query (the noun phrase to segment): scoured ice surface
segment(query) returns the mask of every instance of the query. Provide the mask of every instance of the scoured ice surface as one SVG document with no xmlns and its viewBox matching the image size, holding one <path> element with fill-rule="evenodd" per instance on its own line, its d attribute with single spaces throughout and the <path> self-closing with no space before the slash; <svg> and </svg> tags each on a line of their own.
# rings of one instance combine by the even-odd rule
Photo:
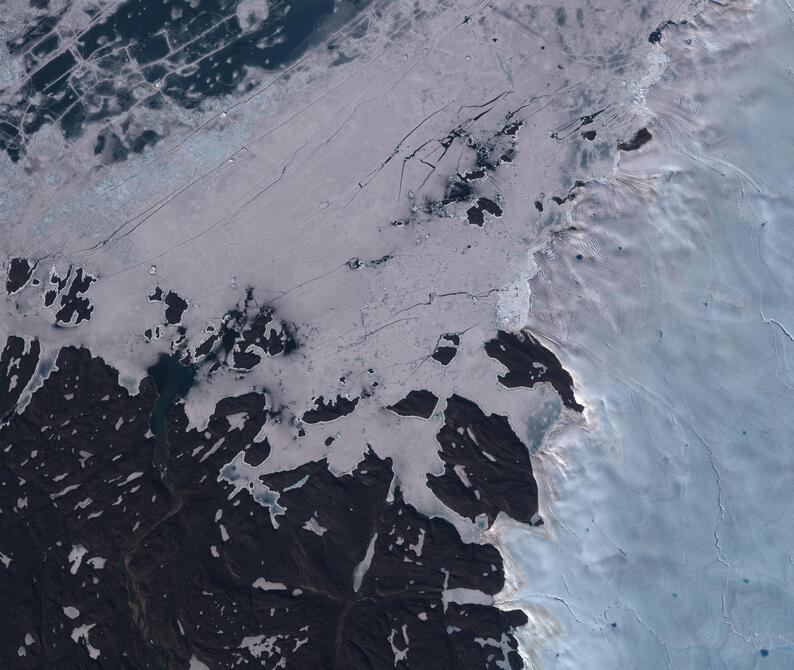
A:
<svg viewBox="0 0 794 670">
<path fill-rule="evenodd" d="M 638 155 L 622 155 L 610 183 L 595 185 L 569 218 L 580 230 L 548 245 L 534 258 L 540 270 L 532 282 L 532 324 L 562 345 L 564 363 L 575 373 L 588 406 L 587 421 L 554 430 L 537 454 L 546 526 L 528 532 L 504 522 L 496 531 L 513 563 L 515 583 L 502 595 L 525 602 L 532 614 L 526 642 L 538 667 L 787 668 L 794 664 L 791 499 L 792 370 L 794 311 L 790 298 L 794 280 L 791 268 L 791 127 L 782 111 L 794 104 L 791 9 L 784 2 L 713 6 L 686 26 L 667 29 L 665 45 L 671 60 L 667 73 L 647 93 L 646 104 L 655 140 Z"/>
</svg>

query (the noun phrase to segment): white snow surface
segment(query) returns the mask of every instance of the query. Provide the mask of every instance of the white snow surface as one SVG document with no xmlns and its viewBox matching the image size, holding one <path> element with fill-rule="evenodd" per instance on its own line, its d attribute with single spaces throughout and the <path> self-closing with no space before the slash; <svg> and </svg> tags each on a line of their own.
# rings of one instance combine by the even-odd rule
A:
<svg viewBox="0 0 794 670">
<path fill-rule="evenodd" d="M 557 344 L 565 365 L 574 373 L 587 409 L 585 422 L 563 422 L 547 435 L 534 460 L 541 485 L 543 528 L 524 529 L 502 517 L 486 536 L 504 548 L 511 578 L 497 599 L 510 607 L 521 603 L 531 618 L 523 633 L 524 651 L 533 668 L 790 668 L 794 663 L 791 621 L 794 614 L 794 522 L 790 510 L 794 471 L 791 467 L 794 325 L 791 214 L 792 175 L 790 154 L 794 133 L 782 111 L 794 103 L 791 7 L 783 2 L 714 4 L 687 25 L 665 29 L 669 67 L 644 96 L 655 140 L 637 154 L 622 154 L 611 179 L 592 186 L 568 218 L 579 230 L 549 244 L 534 257 L 539 269 L 532 281 L 531 326 Z M 588 261 L 576 263 L 569 250 L 582 250 Z"/>
</svg>

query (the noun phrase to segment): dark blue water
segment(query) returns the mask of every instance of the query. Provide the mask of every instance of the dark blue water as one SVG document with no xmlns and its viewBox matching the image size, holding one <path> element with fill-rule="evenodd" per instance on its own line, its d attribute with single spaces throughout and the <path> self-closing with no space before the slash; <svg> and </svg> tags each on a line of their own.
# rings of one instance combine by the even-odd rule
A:
<svg viewBox="0 0 794 670">
<path fill-rule="evenodd" d="M 31 11 L 25 28 L 6 43 L 10 51 L 26 69 L 15 98 L 0 89 L 0 147 L 16 162 L 25 152 L 27 139 L 46 124 L 56 123 L 67 138 L 89 134 L 95 136 L 94 151 L 106 162 L 124 161 L 130 153 L 139 153 L 162 139 L 155 130 L 142 126 L 138 119 L 162 109 L 166 115 L 173 104 L 193 109 L 211 97 L 240 97 L 262 85 L 263 72 L 275 71 L 298 60 L 332 32 L 356 17 L 372 0 L 273 0 L 254 17 L 239 0 L 127 0 L 118 4 L 105 0 L 90 12 L 104 15 L 74 39 L 64 43 L 59 36 L 60 23 L 66 11 L 48 15 Z M 140 100 L 139 91 L 151 92 Z"/>
<path fill-rule="evenodd" d="M 154 382 L 156 386 L 158 394 L 150 416 L 149 425 L 156 438 L 156 443 L 153 460 L 154 464 L 164 477 L 167 470 L 168 450 L 166 419 L 169 411 L 177 399 L 185 397 L 195 382 L 196 373 L 195 368 L 181 365 L 177 354 L 168 355 L 162 354 L 156 364 L 148 368 L 147 372 Z"/>
</svg>

